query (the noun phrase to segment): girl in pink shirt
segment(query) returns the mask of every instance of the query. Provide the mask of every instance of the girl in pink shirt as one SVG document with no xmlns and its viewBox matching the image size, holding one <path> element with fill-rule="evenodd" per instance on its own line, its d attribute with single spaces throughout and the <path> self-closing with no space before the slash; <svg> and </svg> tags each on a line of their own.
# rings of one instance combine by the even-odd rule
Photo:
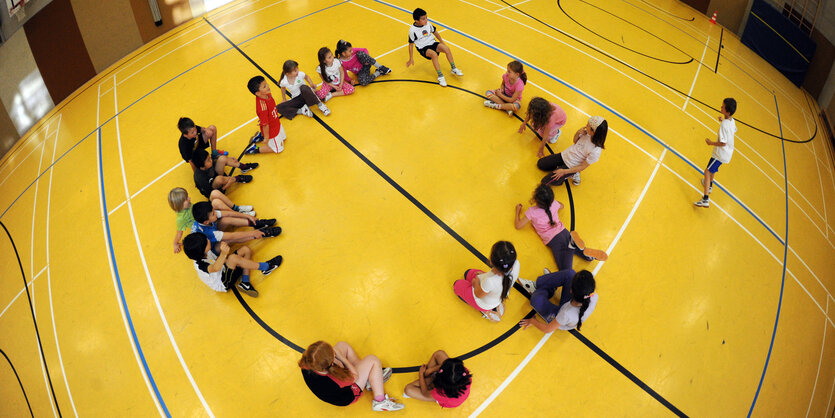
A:
<svg viewBox="0 0 835 418">
<path fill-rule="evenodd" d="M 351 80 L 352 84 L 358 84 L 365 86 L 372 82 L 378 76 L 389 74 L 392 70 L 387 67 L 378 63 L 375 59 L 371 57 L 367 49 L 363 48 L 353 48 L 350 42 L 343 40 L 339 40 L 336 45 L 335 54 L 340 60 L 344 69 L 353 73 L 357 78 L 357 82 Z M 377 68 L 372 74 L 371 70 L 372 66 Z"/>
<path fill-rule="evenodd" d="M 525 119 L 517 132 L 522 133 L 526 130 L 526 125 L 529 121 L 532 127 L 539 135 L 541 139 L 537 153 L 538 158 L 542 158 L 544 155 L 545 140 L 551 143 L 556 143 L 561 133 L 561 128 L 566 124 L 567 116 L 565 112 L 559 105 L 550 102 L 540 97 L 534 97 L 529 103 Z"/>
<path fill-rule="evenodd" d="M 535 205 L 528 208 L 522 217 L 523 204 L 519 203 L 516 207 L 515 226 L 517 230 L 525 227 L 528 223 L 532 225 L 543 242 L 552 252 L 559 271 L 572 268 L 574 253 L 587 261 L 598 260 L 604 261 L 609 257 L 604 251 L 584 247 L 586 246 L 576 231 L 568 231 L 559 219 L 558 212 L 564 205 L 555 200 L 552 188 L 547 185 L 541 184 L 535 189 L 532 200 Z M 519 278 L 520 283 L 531 292 L 530 286 L 533 282 Z"/>
<path fill-rule="evenodd" d="M 519 110 L 521 106 L 522 93 L 527 81 L 527 77 L 521 63 L 514 60 L 507 65 L 507 72 L 502 75 L 502 83 L 499 89 L 495 90 L 487 90 L 486 95 L 488 100 L 484 101 L 484 105 L 494 109 L 507 111 L 508 116 L 512 116 L 514 111 Z"/>
<path fill-rule="evenodd" d="M 404 398 L 411 398 L 431 402 L 437 402 L 442 408 L 453 408 L 462 404 L 468 397 L 472 380 L 471 374 L 459 358 L 450 358 L 444 350 L 439 350 L 434 353 L 427 364 L 420 366 L 418 380 L 409 383 L 404 389 Z"/>
</svg>

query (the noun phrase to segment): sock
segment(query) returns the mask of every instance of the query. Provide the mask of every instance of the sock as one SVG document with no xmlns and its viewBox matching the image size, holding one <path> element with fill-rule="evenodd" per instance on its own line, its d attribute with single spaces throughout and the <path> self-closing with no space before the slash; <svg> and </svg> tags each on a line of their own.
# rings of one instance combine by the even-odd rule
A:
<svg viewBox="0 0 835 418">
<path fill-rule="evenodd" d="M 244 283 L 249 283 L 250 279 L 249 275 L 245 274 L 246 275 L 242 275 L 241 282 Z"/>
<path fill-rule="evenodd" d="M 372 74 L 375 78 L 381 75 L 380 71 L 378 70 L 377 70 Z"/>
<path fill-rule="evenodd" d="M 381 402 L 385 400 L 385 395 L 374 396 L 374 400 L 378 402 Z"/>
<path fill-rule="evenodd" d="M 239 211 L 239 209 L 240 209 L 238 205 L 233 205 L 232 210 L 235 211 Z"/>
<path fill-rule="evenodd" d="M 444 76 L 443 75 L 441 70 L 437 70 L 437 73 L 438 77 Z"/>
<path fill-rule="evenodd" d="M 451 67 L 452 69 L 456 69 L 456 66 L 454 62 L 450 62 Z"/>
<path fill-rule="evenodd" d="M 255 226 L 255 223 L 251 220 L 248 219 L 247 222 L 248 220 L 248 226 Z"/>
<path fill-rule="evenodd" d="M 373 64 L 372 65 L 377 68 L 381 67 L 383 65 L 381 64 L 375 60 Z"/>
<path fill-rule="evenodd" d="M 270 267 L 268 263 L 266 262 L 260 262 L 259 265 L 258 269 L 262 271 L 265 271 L 269 269 Z"/>
<path fill-rule="evenodd" d="M 703 200 L 709 200 L 709 196 L 708 195 L 704 195 L 703 198 Z"/>
</svg>

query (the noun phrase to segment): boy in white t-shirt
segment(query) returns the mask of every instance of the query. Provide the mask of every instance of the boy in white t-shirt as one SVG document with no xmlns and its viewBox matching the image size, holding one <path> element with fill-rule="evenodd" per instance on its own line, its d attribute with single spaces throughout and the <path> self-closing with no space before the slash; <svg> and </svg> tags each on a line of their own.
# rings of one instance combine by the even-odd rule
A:
<svg viewBox="0 0 835 418">
<path fill-rule="evenodd" d="M 407 68 L 414 63 L 413 56 L 413 46 L 416 47 L 421 56 L 432 61 L 434 67 L 437 73 L 438 81 L 441 86 L 447 86 L 446 81 L 441 71 L 439 61 L 439 53 L 445 53 L 451 66 L 451 73 L 458 76 L 463 76 L 463 72 L 459 69 L 455 65 L 452 53 L 432 24 L 428 22 L 427 12 L 420 8 L 416 8 L 413 13 L 414 24 L 409 29 L 409 38 L 408 43 L 409 59 L 406 64 Z"/>
<path fill-rule="evenodd" d="M 704 172 L 704 177 L 702 180 L 704 194 L 701 200 L 694 202 L 694 206 L 708 208 L 709 206 L 709 195 L 712 190 L 714 177 L 720 166 L 729 163 L 733 153 L 734 147 L 734 135 L 737 130 L 734 120 L 732 116 L 736 110 L 737 104 L 734 98 L 724 98 L 720 111 L 723 114 L 717 118 L 721 123 L 719 128 L 717 141 L 712 141 L 708 138 L 705 139 L 706 144 L 714 147 L 712 155 Z"/>
</svg>

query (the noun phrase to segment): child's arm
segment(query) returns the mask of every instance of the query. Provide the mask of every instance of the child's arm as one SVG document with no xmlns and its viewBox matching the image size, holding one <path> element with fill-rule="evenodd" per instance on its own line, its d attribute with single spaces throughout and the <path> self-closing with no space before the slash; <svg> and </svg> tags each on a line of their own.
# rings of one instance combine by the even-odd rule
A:
<svg viewBox="0 0 835 418">
<path fill-rule="evenodd" d="M 358 376 L 358 373 L 356 369 L 352 363 L 347 359 L 343 358 L 338 352 L 334 350 L 334 354 L 336 359 L 337 359 L 342 363 L 345 368 L 347 368 L 354 377 L 355 380 Z"/>
<path fill-rule="evenodd" d="M 514 219 L 515 223 L 515 229 L 519 230 L 525 227 L 530 221 L 527 217 L 523 216 L 522 210 L 523 206 L 521 203 L 516 205 L 516 215 Z"/>
<path fill-rule="evenodd" d="M 431 392 L 429 391 L 427 383 L 425 379 L 426 367 L 425 365 L 421 365 L 419 371 L 419 382 L 421 393 L 424 396 L 431 398 Z"/>
<path fill-rule="evenodd" d="M 712 141 L 708 138 L 706 138 L 705 141 L 707 145 L 712 146 L 717 146 L 722 147 L 726 146 L 726 143 L 719 141 Z"/>
<path fill-rule="evenodd" d="M 518 131 L 518 133 L 522 133 L 525 131 L 527 123 L 530 121 L 530 115 L 528 114 L 526 114 L 526 116 Z"/>
<path fill-rule="evenodd" d="M 283 102 L 287 101 L 287 96 L 286 87 L 281 87 L 282 101 Z"/>
<path fill-rule="evenodd" d="M 472 279 L 472 284 L 473 292 L 476 297 L 481 298 L 487 295 L 487 292 L 484 291 L 481 286 L 479 277 L 477 275 Z"/>
<path fill-rule="evenodd" d="M 583 128 L 578 129 L 573 138 L 573 143 L 577 143 L 577 142 L 582 135 L 588 134 L 586 127 L 581 127 Z"/>
<path fill-rule="evenodd" d="M 435 37 L 439 42 L 440 43 L 445 44 L 444 40 L 442 39 L 440 34 L 438 30 L 435 30 L 435 32 L 433 34 Z M 434 28 L 434 25 L 433 26 Z"/>
<path fill-rule="evenodd" d="M 408 49 L 409 55 L 409 59 L 406 64 L 407 68 L 414 64 L 413 55 L 413 51 L 414 47 L 412 42 L 409 42 L 407 49 Z"/>
<path fill-rule="evenodd" d="M 540 330 L 545 333 L 549 333 L 555 331 L 560 325 L 558 321 L 554 320 L 547 324 L 541 321 L 535 317 L 533 318 L 520 320 L 519 324 L 523 330 L 532 325 Z"/>
<path fill-rule="evenodd" d="M 312 79 L 308 76 L 310 75 L 305 74 L 305 80 L 311 88 L 315 89 L 315 85 L 313 84 Z"/>
<path fill-rule="evenodd" d="M 269 125 L 261 125 L 261 129 L 262 135 L 265 141 L 267 141 L 272 138 L 269 135 Z"/>
<path fill-rule="evenodd" d="M 221 253 L 218 257 L 213 264 L 209 265 L 207 269 L 209 273 L 212 273 L 221 271 L 226 261 L 230 248 L 228 244 L 224 242 L 220 242 L 220 247 Z"/>
<path fill-rule="evenodd" d="M 183 232 L 182 230 L 178 230 L 175 235 L 174 241 L 173 246 L 174 244 L 174 254 L 179 253 L 182 247 L 181 243 Z"/>
</svg>

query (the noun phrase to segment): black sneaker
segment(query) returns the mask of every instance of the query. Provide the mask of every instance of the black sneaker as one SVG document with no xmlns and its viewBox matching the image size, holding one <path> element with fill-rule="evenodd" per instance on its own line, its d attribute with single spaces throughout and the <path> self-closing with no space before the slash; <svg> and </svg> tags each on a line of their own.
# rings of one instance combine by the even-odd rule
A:
<svg viewBox="0 0 835 418">
<path fill-rule="evenodd" d="M 261 142 L 263 141 L 263 137 L 262 132 L 258 131 L 259 132 L 256 132 L 250 140 L 251 143 L 256 143 Z"/>
<path fill-rule="evenodd" d="M 380 75 L 386 75 L 390 73 L 391 73 L 391 69 L 385 66 L 381 65 L 378 69 Z"/>
<path fill-rule="evenodd" d="M 248 183 L 252 181 L 253 177 L 250 175 L 242 175 L 244 174 L 236 176 L 236 181 L 239 183 Z"/>
<path fill-rule="evenodd" d="M 264 232 L 264 238 L 273 237 L 280 235 L 282 231 L 281 227 L 267 227 L 260 230 Z"/>
<path fill-rule="evenodd" d="M 257 163 L 249 163 L 245 164 L 240 164 L 239 170 L 240 168 L 241 173 L 246 173 L 258 167 L 260 165 Z"/>
<path fill-rule="evenodd" d="M 279 255 L 266 262 L 269 264 L 269 268 L 261 273 L 264 275 L 268 275 L 274 271 L 276 269 L 282 264 L 283 259 L 281 255 Z"/>
<path fill-rule="evenodd" d="M 257 290 L 248 282 L 239 282 L 237 285 L 238 290 L 246 294 L 251 297 L 258 297 L 259 294 Z"/>
<path fill-rule="evenodd" d="M 259 229 L 272 226 L 276 223 L 276 219 L 262 219 L 255 221 L 254 229 Z"/>
<path fill-rule="evenodd" d="M 254 143 L 248 147 L 244 152 L 246 154 L 256 154 L 260 153 L 258 146 Z"/>
</svg>

